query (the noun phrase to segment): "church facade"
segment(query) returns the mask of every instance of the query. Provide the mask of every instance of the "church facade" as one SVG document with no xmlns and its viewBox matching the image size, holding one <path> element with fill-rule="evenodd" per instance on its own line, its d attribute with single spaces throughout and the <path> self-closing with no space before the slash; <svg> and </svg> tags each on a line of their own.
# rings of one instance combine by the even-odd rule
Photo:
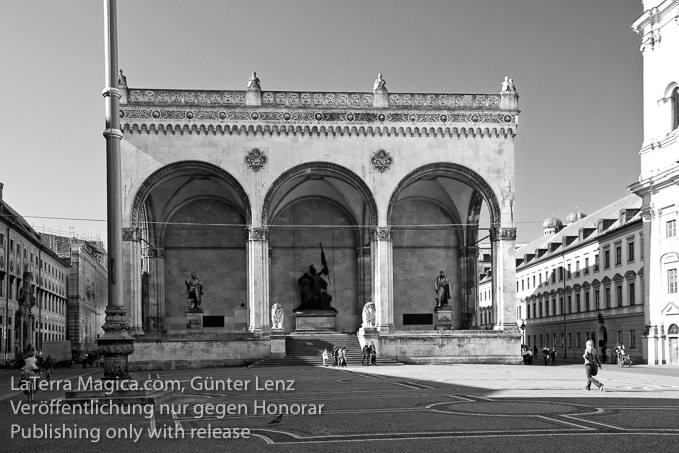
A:
<svg viewBox="0 0 679 453">
<path fill-rule="evenodd" d="M 390 93 L 380 73 L 371 92 L 303 92 L 265 91 L 254 72 L 244 90 L 226 91 L 131 88 L 121 79 L 121 99 L 124 286 L 128 325 L 135 338 L 135 352 L 130 358 L 131 364 L 151 361 L 158 357 L 199 365 L 217 350 L 222 364 L 238 364 L 270 356 L 271 310 L 282 311 L 281 332 L 299 332 L 299 320 L 292 313 L 300 304 L 300 279 L 311 267 L 328 270 L 324 277 L 335 313 L 333 331 L 354 334 L 363 327 L 363 308 L 372 301 L 375 310 L 374 335 L 382 354 L 394 356 L 473 355 L 477 361 L 502 361 L 518 351 L 519 338 L 515 313 L 514 141 L 519 116 L 518 95 L 512 81 L 506 79 L 496 94 Z M 492 291 L 494 322 L 492 331 L 478 332 L 478 245 L 487 234 L 491 238 L 492 272 L 497 278 Z M 449 317 L 445 330 L 437 327 L 435 280 L 443 270 L 449 281 Z M 200 310 L 187 308 L 187 285 L 192 277 L 200 281 Z M 466 342 L 472 331 L 484 336 L 479 342 L 489 346 L 472 353 Z M 200 311 L 200 323 L 192 329 L 186 311 Z M 487 215 L 490 227 L 480 228 L 481 215 Z"/>
</svg>

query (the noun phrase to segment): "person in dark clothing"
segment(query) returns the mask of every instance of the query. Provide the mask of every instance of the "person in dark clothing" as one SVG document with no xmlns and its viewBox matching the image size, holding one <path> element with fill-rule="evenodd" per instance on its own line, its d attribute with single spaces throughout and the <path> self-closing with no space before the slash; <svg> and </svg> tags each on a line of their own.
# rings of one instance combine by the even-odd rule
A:
<svg viewBox="0 0 679 453">
<path fill-rule="evenodd" d="M 544 347 L 542 350 L 544 362 L 544 365 L 547 366 L 548 364 L 549 357 L 550 351 L 548 347 Z"/>
<path fill-rule="evenodd" d="M 552 348 L 550 352 L 550 357 L 553 365 L 555 365 L 556 356 L 556 352 L 555 348 Z"/>
</svg>

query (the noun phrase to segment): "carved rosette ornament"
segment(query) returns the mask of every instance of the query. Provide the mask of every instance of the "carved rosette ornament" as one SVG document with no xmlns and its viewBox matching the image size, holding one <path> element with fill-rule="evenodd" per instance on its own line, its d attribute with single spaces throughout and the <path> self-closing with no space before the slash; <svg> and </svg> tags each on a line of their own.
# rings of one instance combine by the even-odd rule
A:
<svg viewBox="0 0 679 453">
<path fill-rule="evenodd" d="M 391 228 L 373 228 L 371 234 L 373 241 L 391 241 L 393 237 L 392 230 Z"/>
<path fill-rule="evenodd" d="M 379 150 L 374 153 L 370 160 L 370 161 L 374 168 L 380 172 L 384 172 L 389 169 L 393 162 L 393 158 L 384 150 Z"/>
<path fill-rule="evenodd" d="M 249 241 L 269 241 L 269 228 L 248 228 Z"/>
<path fill-rule="evenodd" d="M 248 167 L 256 173 L 264 167 L 268 160 L 266 156 L 263 152 L 256 148 L 248 152 L 244 160 Z"/>
</svg>

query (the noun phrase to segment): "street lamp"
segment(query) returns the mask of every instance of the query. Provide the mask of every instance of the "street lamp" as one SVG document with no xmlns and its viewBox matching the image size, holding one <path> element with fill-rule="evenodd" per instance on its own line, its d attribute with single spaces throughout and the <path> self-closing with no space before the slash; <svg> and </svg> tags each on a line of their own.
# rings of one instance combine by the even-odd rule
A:
<svg viewBox="0 0 679 453">
<path fill-rule="evenodd" d="M 526 326 L 524 320 L 522 320 L 522 322 L 520 326 L 519 326 L 522 332 L 522 345 L 525 345 L 525 337 L 524 335 Z"/>
</svg>

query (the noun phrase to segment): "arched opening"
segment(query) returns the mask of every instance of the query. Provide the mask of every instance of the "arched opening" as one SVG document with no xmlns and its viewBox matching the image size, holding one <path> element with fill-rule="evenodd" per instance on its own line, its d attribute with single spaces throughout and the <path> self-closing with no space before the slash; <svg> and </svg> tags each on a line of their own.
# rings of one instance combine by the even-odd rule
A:
<svg viewBox="0 0 679 453">
<path fill-rule="evenodd" d="M 322 270 L 321 247 L 330 273 L 323 277 L 328 283 L 327 293 L 332 297 L 331 305 L 337 312 L 335 323 L 337 331 L 354 333 L 360 326 L 360 316 L 363 306 L 370 301 L 371 283 L 370 229 L 376 224 L 376 206 L 370 191 L 359 177 L 343 167 L 327 163 L 311 162 L 291 169 L 276 180 L 266 195 L 263 209 L 262 224 L 269 227 L 270 279 L 270 304 L 279 303 L 290 316 L 285 316 L 283 327 L 288 330 L 295 330 L 295 319 L 292 313 L 301 303 L 298 281 L 313 264 L 318 271 Z"/>
<path fill-rule="evenodd" d="M 133 203 L 132 222 L 140 230 L 142 253 L 142 271 L 138 281 L 141 289 L 145 331 L 164 330 L 169 331 L 186 329 L 186 314 L 188 306 L 186 281 L 193 272 L 203 284 L 204 294 L 201 305 L 205 327 L 222 328 L 228 330 L 244 330 L 247 326 L 247 266 L 246 229 L 251 219 L 249 202 L 240 184 L 230 175 L 218 167 L 200 162 L 185 161 L 162 168 L 149 177 L 141 187 Z"/>
<path fill-rule="evenodd" d="M 397 330 L 430 330 L 437 326 L 435 317 L 440 305 L 435 292 L 442 271 L 449 283 L 450 297 L 447 303 L 452 311 L 451 329 L 469 329 L 483 325 L 488 321 L 481 318 L 479 304 L 479 281 L 490 276 L 488 270 L 493 268 L 494 257 L 490 240 L 491 226 L 500 226 L 500 211 L 494 191 L 481 177 L 467 168 L 456 164 L 440 163 L 419 168 L 403 179 L 392 196 L 389 206 L 388 221 L 393 230 L 394 325 Z M 491 293 L 487 303 L 492 322 L 498 322 L 493 315 L 492 302 L 495 298 L 490 284 Z"/>
</svg>

